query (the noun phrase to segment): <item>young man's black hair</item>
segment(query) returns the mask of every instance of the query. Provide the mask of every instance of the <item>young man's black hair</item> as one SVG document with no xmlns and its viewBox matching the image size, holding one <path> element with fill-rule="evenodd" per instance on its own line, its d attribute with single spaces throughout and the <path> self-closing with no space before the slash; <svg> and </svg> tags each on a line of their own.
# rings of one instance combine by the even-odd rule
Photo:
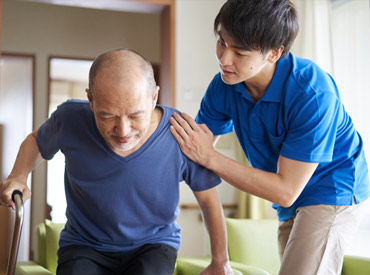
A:
<svg viewBox="0 0 370 275">
<path fill-rule="evenodd" d="M 238 46 L 246 50 L 260 50 L 263 54 L 269 50 L 280 48 L 280 46 L 284 46 L 282 57 L 287 56 L 299 29 L 298 20 L 296 11 L 292 3 L 288 0 L 229 0 L 222 7 L 214 21 L 214 30 L 217 34 L 221 26 Z"/>
</svg>

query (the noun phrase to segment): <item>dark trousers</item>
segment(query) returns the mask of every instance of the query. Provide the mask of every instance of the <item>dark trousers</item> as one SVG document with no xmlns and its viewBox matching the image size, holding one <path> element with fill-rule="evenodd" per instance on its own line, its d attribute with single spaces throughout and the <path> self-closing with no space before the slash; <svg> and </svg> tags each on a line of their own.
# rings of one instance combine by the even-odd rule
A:
<svg viewBox="0 0 370 275">
<path fill-rule="evenodd" d="M 86 246 L 69 246 L 60 248 L 58 252 L 58 260 L 57 275 L 112 275 L 116 274 L 133 275 L 172 275 L 175 266 L 177 255 L 176 249 L 170 246 L 162 244 L 147 244 L 133 251 L 127 252 L 102 252 Z"/>
</svg>

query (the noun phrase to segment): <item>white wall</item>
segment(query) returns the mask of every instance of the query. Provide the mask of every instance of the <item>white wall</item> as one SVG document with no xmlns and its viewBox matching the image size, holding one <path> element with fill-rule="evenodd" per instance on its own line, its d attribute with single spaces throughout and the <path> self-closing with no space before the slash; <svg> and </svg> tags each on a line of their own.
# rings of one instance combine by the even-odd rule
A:
<svg viewBox="0 0 370 275">
<path fill-rule="evenodd" d="M 219 71 L 217 63 L 215 51 L 216 41 L 213 31 L 213 21 L 225 0 L 176 0 L 176 96 L 177 108 L 189 114 L 194 117 L 199 109 L 201 100 L 213 76 Z M 208 237 L 203 224 L 199 218 L 200 212 L 197 210 L 182 210 L 178 221 L 183 230 L 182 235 L 182 245 L 178 255 L 183 256 L 200 256 L 208 254 L 209 250 L 208 245 Z M 228 204 L 236 202 L 237 196 L 234 188 L 223 182 L 218 188 L 222 202 Z M 220 151 L 233 158 L 236 158 L 234 150 L 234 141 L 231 136 L 227 136 L 218 145 Z M 180 204 L 185 203 L 196 204 L 193 194 L 184 183 L 181 187 Z"/>
<path fill-rule="evenodd" d="M 19 57 L 3 56 L 0 60 L 0 131 L 0 152 L 0 176 L 0 180 L 4 179 L 11 171 L 17 155 L 18 149 L 24 138 L 32 129 L 32 64 L 33 61 L 31 57 Z M 30 235 L 26 229 L 21 236 L 20 245 L 18 255 L 18 259 L 23 260 L 28 260 L 29 242 L 28 242 Z M 10 222 L 6 216 L 15 216 L 14 211 L 10 211 L 4 207 L 0 207 L 0 223 L 3 230 L 8 227 L 13 233 L 14 225 L 14 221 Z M 30 224 L 30 202 L 24 204 L 24 216 L 23 227 L 29 228 Z M 1 248 L 7 252 L 5 243 L 1 241 L 4 236 L 3 234 L 0 238 Z M 30 188 L 30 179 L 27 184 Z"/>
</svg>

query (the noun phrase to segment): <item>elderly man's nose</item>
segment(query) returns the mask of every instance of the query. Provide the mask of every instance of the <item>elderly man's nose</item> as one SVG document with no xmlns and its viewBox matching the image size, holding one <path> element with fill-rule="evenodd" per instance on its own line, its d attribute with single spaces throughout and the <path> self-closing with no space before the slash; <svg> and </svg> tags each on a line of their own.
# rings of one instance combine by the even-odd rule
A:
<svg viewBox="0 0 370 275">
<path fill-rule="evenodd" d="M 130 129 L 130 122 L 126 120 L 122 119 L 121 119 L 117 122 L 116 127 L 116 132 L 120 137 L 124 137 L 125 136 L 129 133 Z"/>
</svg>

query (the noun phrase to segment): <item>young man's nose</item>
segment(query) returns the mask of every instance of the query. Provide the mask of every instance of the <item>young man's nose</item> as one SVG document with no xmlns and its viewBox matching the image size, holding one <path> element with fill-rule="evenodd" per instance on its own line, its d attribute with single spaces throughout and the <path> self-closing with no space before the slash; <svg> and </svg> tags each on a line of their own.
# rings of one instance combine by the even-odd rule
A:
<svg viewBox="0 0 370 275">
<path fill-rule="evenodd" d="M 232 65 L 232 54 L 231 50 L 227 49 L 222 50 L 219 54 L 219 60 L 221 65 L 223 66 L 227 66 Z"/>
</svg>

